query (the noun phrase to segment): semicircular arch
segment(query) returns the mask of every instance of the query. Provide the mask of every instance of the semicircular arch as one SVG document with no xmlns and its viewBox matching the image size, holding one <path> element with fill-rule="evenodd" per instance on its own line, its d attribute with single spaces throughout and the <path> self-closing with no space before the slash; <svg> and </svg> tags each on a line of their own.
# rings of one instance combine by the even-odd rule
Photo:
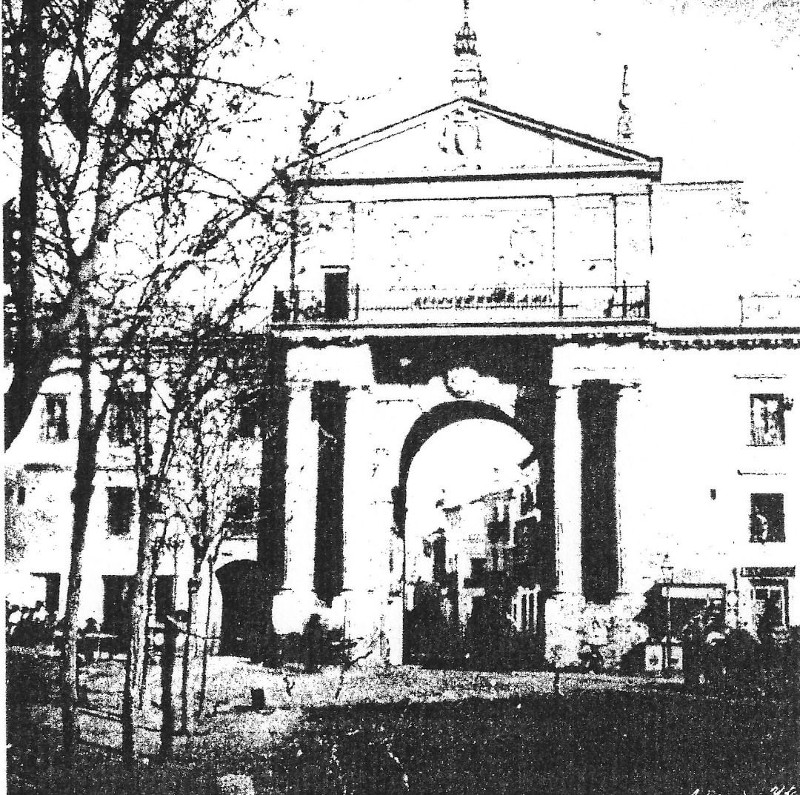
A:
<svg viewBox="0 0 800 795">
<path fill-rule="evenodd" d="M 405 531 L 407 486 L 409 472 L 414 458 L 426 442 L 437 432 L 455 423 L 472 419 L 496 421 L 515 430 L 525 439 L 533 444 L 527 429 L 513 417 L 495 405 L 472 400 L 459 400 L 437 405 L 420 416 L 415 422 L 407 435 L 401 451 L 398 484 L 394 491 L 394 500 L 395 522 L 398 532 L 402 535 Z"/>
</svg>

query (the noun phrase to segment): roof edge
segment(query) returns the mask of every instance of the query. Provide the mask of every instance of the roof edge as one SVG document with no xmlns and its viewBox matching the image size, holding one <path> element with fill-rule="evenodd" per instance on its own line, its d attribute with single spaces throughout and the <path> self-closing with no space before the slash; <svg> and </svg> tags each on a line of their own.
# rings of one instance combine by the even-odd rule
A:
<svg viewBox="0 0 800 795">
<path fill-rule="evenodd" d="M 464 105 L 491 115 L 505 122 L 563 141 L 580 145 L 606 155 L 620 157 L 632 163 L 646 163 L 657 166 L 659 175 L 664 161 L 661 157 L 654 157 L 635 150 L 620 146 L 590 135 L 540 121 L 528 116 L 503 109 L 480 100 L 466 97 L 459 97 L 414 115 L 335 145 L 313 155 L 296 160 L 287 166 L 288 173 L 309 161 L 325 162 L 405 131 L 422 122 L 426 117 L 441 111 L 451 106 Z"/>
</svg>

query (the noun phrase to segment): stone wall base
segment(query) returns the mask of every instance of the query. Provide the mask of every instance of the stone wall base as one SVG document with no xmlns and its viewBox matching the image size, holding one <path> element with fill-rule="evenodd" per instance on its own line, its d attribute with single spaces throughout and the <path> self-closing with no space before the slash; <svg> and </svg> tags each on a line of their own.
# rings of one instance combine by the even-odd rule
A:
<svg viewBox="0 0 800 795">
<path fill-rule="evenodd" d="M 326 625 L 336 626 L 330 622 L 334 618 L 331 614 L 332 610 L 319 600 L 313 591 L 304 591 L 293 589 L 283 589 L 274 597 L 273 606 L 273 623 L 275 631 L 279 636 L 292 633 L 302 633 L 304 627 L 310 616 L 315 613 L 319 614 Z"/>
<path fill-rule="evenodd" d="M 550 597 L 545 604 L 544 629 L 545 633 L 545 659 L 548 664 L 563 667 L 577 665 L 579 661 L 579 652 L 581 644 L 580 632 L 582 625 L 582 613 L 587 603 L 581 594 L 557 593 Z"/>
<path fill-rule="evenodd" d="M 559 593 L 549 598 L 545 605 L 545 656 L 547 664 L 565 667 L 577 665 L 580 661 L 579 652 L 584 645 L 596 646 L 602 657 L 603 668 L 609 670 L 619 670 L 629 652 L 647 639 L 647 628 L 635 619 L 644 607 L 645 596 L 620 594 L 608 604 L 587 603 L 582 595 L 577 594 Z"/>
</svg>

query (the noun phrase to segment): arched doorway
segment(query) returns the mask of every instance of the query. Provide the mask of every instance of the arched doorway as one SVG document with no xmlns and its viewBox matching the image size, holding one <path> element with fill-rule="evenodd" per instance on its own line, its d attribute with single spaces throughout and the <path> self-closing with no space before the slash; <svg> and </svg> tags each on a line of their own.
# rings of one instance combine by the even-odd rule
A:
<svg viewBox="0 0 800 795">
<path fill-rule="evenodd" d="M 533 633 L 538 612 L 535 549 L 542 512 L 536 506 L 539 480 L 539 467 L 534 445 L 515 421 L 495 406 L 468 401 L 442 405 L 420 418 L 410 432 L 402 451 L 400 478 L 395 497 L 396 521 L 404 536 L 404 661 L 429 665 L 483 665 L 477 658 L 481 648 L 505 642 L 509 647 L 493 649 L 511 665 L 511 642 Z M 482 663 L 492 664 L 487 653 Z"/>
<path fill-rule="evenodd" d="M 257 648 L 259 628 L 258 624 L 261 613 L 262 579 L 259 575 L 257 564 L 251 560 L 236 560 L 221 567 L 216 574 L 220 587 L 222 598 L 222 607 L 220 647 L 219 654 L 226 655 L 251 657 Z"/>
</svg>

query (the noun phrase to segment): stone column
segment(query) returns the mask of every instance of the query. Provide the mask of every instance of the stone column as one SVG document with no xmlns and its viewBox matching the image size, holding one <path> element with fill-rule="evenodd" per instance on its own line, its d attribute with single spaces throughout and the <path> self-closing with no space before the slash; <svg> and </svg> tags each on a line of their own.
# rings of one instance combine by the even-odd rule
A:
<svg viewBox="0 0 800 795">
<path fill-rule="evenodd" d="M 286 462 L 286 528 L 285 537 L 286 575 L 282 589 L 275 598 L 273 616 L 276 633 L 300 632 L 309 615 L 319 609 L 314 589 L 314 571 L 318 446 L 318 428 L 312 417 L 311 381 L 292 381 L 290 385 Z"/>
<path fill-rule="evenodd" d="M 402 662 L 402 601 L 400 595 L 392 596 L 393 586 L 390 562 L 394 537 L 392 532 L 393 518 L 392 486 L 396 483 L 398 467 L 393 451 L 403 443 L 396 438 L 396 428 L 403 425 L 396 416 L 396 402 L 377 399 L 374 386 L 363 386 L 351 392 L 348 408 L 344 487 L 344 579 L 343 602 L 345 632 L 348 639 L 357 643 L 356 653 L 360 655 L 372 651 L 363 663 Z M 394 576 L 399 581 L 402 569 L 402 546 L 393 563 L 398 570 Z"/>
<path fill-rule="evenodd" d="M 614 616 L 614 630 L 608 633 L 608 645 L 605 655 L 609 667 L 618 667 L 622 658 L 633 646 L 647 638 L 648 630 L 645 625 L 635 620 L 647 605 L 641 575 L 636 566 L 637 559 L 641 557 L 635 546 L 645 533 L 643 511 L 639 485 L 642 459 L 638 454 L 644 430 L 640 412 L 641 394 L 640 384 L 631 381 L 617 385 L 617 407 L 615 467 L 617 550 L 617 592 L 610 604 L 610 614 Z"/>
<path fill-rule="evenodd" d="M 318 598 L 330 608 L 334 599 L 341 594 L 343 585 L 344 558 L 343 541 L 343 515 L 345 448 L 345 431 L 349 388 L 336 381 L 328 380 L 315 383 L 312 393 L 312 416 L 318 427 L 318 444 L 317 479 L 314 589 Z"/>
<path fill-rule="evenodd" d="M 554 445 L 554 500 L 556 544 L 557 593 L 582 594 L 581 549 L 581 455 L 582 451 L 581 426 L 578 411 L 578 385 L 560 386 L 556 394 Z"/>
<path fill-rule="evenodd" d="M 642 431 L 639 420 L 639 408 L 641 400 L 641 388 L 637 382 L 619 385 L 617 412 L 616 445 L 616 488 L 618 572 L 618 592 L 621 596 L 631 591 L 630 573 L 627 567 L 627 543 L 642 531 L 637 489 L 638 471 L 642 462 L 636 454 L 636 447 Z"/>
<path fill-rule="evenodd" d="M 556 396 L 554 438 L 554 509 L 555 521 L 556 591 L 545 606 L 546 655 L 549 661 L 566 665 L 576 662 L 579 646 L 577 632 L 580 620 L 580 611 L 583 607 L 581 553 L 581 482 L 582 450 L 581 425 L 578 410 L 579 385 L 556 385 Z"/>
</svg>

